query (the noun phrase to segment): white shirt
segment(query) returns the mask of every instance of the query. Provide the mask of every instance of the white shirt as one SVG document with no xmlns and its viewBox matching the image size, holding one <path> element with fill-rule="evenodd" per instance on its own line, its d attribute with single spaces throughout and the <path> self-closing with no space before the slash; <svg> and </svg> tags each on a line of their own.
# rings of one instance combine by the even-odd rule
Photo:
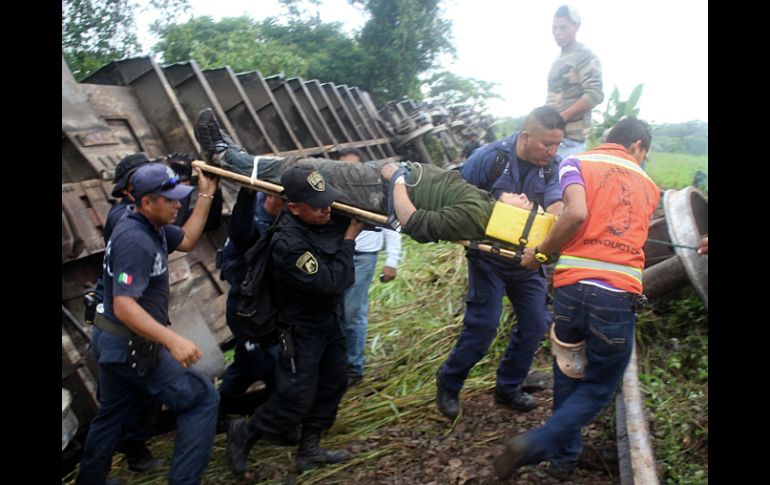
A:
<svg viewBox="0 0 770 485">
<path fill-rule="evenodd" d="M 381 231 L 372 231 L 366 230 L 361 232 L 357 237 L 355 241 L 355 250 L 359 252 L 377 252 L 381 250 L 383 245 L 383 240 L 385 240 L 386 250 L 386 257 L 385 266 L 396 268 L 402 254 L 401 247 L 401 235 L 395 231 L 383 228 Z"/>
</svg>

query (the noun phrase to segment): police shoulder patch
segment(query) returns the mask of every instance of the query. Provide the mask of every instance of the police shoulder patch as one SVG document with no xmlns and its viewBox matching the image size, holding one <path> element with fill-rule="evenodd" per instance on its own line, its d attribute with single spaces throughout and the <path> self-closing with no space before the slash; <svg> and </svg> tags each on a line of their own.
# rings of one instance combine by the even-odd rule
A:
<svg viewBox="0 0 770 485">
<path fill-rule="evenodd" d="M 317 273 L 318 269 L 318 263 L 314 255 L 309 252 L 306 252 L 300 256 L 295 263 L 298 268 L 304 272 L 310 275 Z"/>
</svg>

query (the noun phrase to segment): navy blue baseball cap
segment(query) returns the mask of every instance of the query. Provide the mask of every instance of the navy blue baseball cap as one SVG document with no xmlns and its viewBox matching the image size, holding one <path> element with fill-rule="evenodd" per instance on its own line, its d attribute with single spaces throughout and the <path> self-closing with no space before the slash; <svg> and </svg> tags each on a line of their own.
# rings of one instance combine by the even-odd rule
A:
<svg viewBox="0 0 770 485">
<path fill-rule="evenodd" d="M 314 208 L 324 208 L 329 207 L 332 203 L 342 193 L 326 182 L 321 173 L 312 166 L 308 165 L 295 165 L 282 174 L 280 181 L 284 188 L 284 192 L 289 202 L 296 202 L 305 203 Z"/>
<path fill-rule="evenodd" d="M 134 187 L 132 192 L 136 200 L 145 195 L 153 193 L 157 194 L 171 200 L 178 200 L 184 198 L 192 192 L 193 187 L 189 185 L 181 184 L 179 178 L 170 168 L 161 163 L 151 163 L 140 166 L 134 173 L 131 178 L 131 182 Z"/>
</svg>

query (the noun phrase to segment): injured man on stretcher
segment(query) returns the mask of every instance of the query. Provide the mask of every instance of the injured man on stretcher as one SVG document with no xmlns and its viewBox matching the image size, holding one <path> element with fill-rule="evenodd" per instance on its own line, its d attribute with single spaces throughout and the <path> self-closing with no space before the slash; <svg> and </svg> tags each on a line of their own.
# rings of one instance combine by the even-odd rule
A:
<svg viewBox="0 0 770 485">
<path fill-rule="evenodd" d="M 195 135 L 208 159 L 208 163 L 251 178 L 279 184 L 281 175 L 290 167 L 299 164 L 309 164 L 318 170 L 327 182 L 342 192 L 337 201 L 366 211 L 389 215 L 392 219 L 400 221 L 401 231 L 421 243 L 427 242 L 488 239 L 486 230 L 497 201 L 491 194 L 465 181 L 458 171 L 442 169 L 430 164 L 406 163 L 396 164 L 381 160 L 353 163 L 317 158 L 288 157 L 284 158 L 253 156 L 242 150 L 218 124 L 212 110 L 204 109 L 199 115 L 195 128 Z M 501 203 L 531 211 L 533 204 L 524 194 L 502 193 L 499 199 Z M 403 194 L 399 211 L 399 197 L 389 197 L 396 183 L 405 185 L 411 210 L 405 211 Z M 553 221 L 549 220 L 548 229 Z"/>
</svg>

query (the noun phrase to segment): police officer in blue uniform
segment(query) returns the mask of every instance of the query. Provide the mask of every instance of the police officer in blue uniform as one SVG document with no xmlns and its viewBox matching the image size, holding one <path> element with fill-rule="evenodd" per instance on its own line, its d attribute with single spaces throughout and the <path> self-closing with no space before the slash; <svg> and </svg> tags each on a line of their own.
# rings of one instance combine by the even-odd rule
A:
<svg viewBox="0 0 770 485">
<path fill-rule="evenodd" d="M 546 294 L 546 279 L 540 272 L 524 268 L 509 259 L 469 249 L 467 254 L 469 279 L 463 330 L 449 356 L 440 368 L 437 377 L 437 405 L 441 413 L 453 420 L 459 414 L 459 393 L 470 370 L 485 354 L 496 334 L 502 311 L 502 297 L 507 294 L 517 316 L 517 323 L 511 334 L 510 341 L 497 370 L 495 397 L 496 402 L 520 411 L 529 411 L 536 406 L 535 399 L 521 388 L 529 370 L 535 352 L 546 330 L 544 310 Z M 564 134 L 564 123 L 558 111 L 551 107 L 544 106 L 535 109 L 527 117 L 520 132 L 477 149 L 462 166 L 461 173 L 466 181 L 490 192 L 497 198 L 505 191 L 524 195 L 550 212 L 558 214 L 563 207 L 557 174 L 560 158 L 555 155 Z"/>
<path fill-rule="evenodd" d="M 104 261 L 104 312 L 95 316 L 91 345 L 100 369 L 100 409 L 90 426 L 80 465 L 79 484 L 104 484 L 110 469 L 112 455 L 121 437 L 123 427 L 132 420 L 148 396 L 156 397 L 177 415 L 176 443 L 168 483 L 179 484 L 198 484 L 211 456 L 219 395 L 206 377 L 190 367 L 201 357 L 201 350 L 192 342 L 167 328 L 169 296 L 168 254 L 174 250 L 191 251 L 202 233 L 217 183 L 199 173 L 199 193 L 207 195 L 197 205 L 184 229 L 172 225 L 181 206 L 179 202 L 194 188 L 179 184 L 163 164 L 151 163 L 138 168 L 132 178 L 136 207 L 117 224 L 107 245 Z"/>
<path fill-rule="evenodd" d="M 344 292 L 354 281 L 354 258 L 355 238 L 363 228 L 363 224 L 331 212 L 331 204 L 339 194 L 338 190 L 326 183 L 322 175 L 311 166 L 297 165 L 288 170 L 280 177 L 288 202 L 272 240 L 271 267 L 267 274 L 272 280 L 282 337 L 281 353 L 276 366 L 276 389 L 250 420 L 239 418 L 231 421 L 228 429 L 227 458 L 231 471 L 237 475 L 245 474 L 247 456 L 256 441 L 263 436 L 279 436 L 291 433 L 297 425 L 301 425 L 301 439 L 296 461 L 297 472 L 347 459 L 349 454 L 346 450 L 330 451 L 319 447 L 321 433 L 331 427 L 335 419 L 339 403 L 347 388 L 347 359 L 342 322 L 341 300 Z"/>
</svg>

